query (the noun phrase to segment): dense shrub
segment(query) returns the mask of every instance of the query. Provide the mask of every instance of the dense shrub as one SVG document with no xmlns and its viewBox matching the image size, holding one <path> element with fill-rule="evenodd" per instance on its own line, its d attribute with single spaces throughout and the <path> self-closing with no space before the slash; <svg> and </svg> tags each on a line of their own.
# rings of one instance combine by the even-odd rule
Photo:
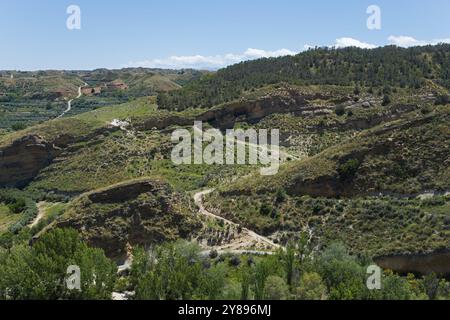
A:
<svg viewBox="0 0 450 320">
<path fill-rule="evenodd" d="M 338 167 L 338 171 L 341 181 L 348 181 L 352 180 L 355 176 L 360 166 L 360 161 L 356 159 L 351 159 L 346 162 Z"/>
<path fill-rule="evenodd" d="M 327 295 L 327 289 L 321 277 L 318 273 L 312 272 L 314 273 L 306 273 L 302 276 L 300 282 L 300 286 L 296 290 L 296 298 L 300 300 L 322 300 L 326 299 Z"/>
<path fill-rule="evenodd" d="M 437 105 L 445 105 L 449 103 L 449 96 L 446 94 L 442 94 L 444 95 L 439 95 L 436 100 L 435 103 Z"/>
<path fill-rule="evenodd" d="M 345 113 L 345 106 L 341 105 L 338 105 L 335 110 L 336 115 L 341 116 L 343 116 Z"/>
<path fill-rule="evenodd" d="M 9 207 L 12 212 L 17 213 L 21 213 L 21 218 L 15 224 L 10 227 L 10 231 L 14 233 L 18 233 L 21 229 L 27 225 L 37 216 L 38 212 L 35 200 L 31 197 L 33 196 L 20 190 L 14 189 L 0 189 L 0 202 L 6 203 Z"/>
<path fill-rule="evenodd" d="M 385 94 L 382 101 L 382 106 L 388 106 L 391 102 L 391 97 L 389 95 Z"/>
<path fill-rule="evenodd" d="M 263 203 L 261 206 L 260 211 L 261 214 L 265 216 L 268 216 L 272 214 L 273 209 L 272 205 L 271 205 L 267 203 Z"/>
</svg>

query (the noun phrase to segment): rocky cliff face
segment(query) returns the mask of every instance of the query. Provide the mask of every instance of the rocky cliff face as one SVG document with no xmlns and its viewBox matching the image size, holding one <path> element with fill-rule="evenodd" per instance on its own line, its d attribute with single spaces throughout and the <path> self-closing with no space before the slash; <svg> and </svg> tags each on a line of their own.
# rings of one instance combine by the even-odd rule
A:
<svg viewBox="0 0 450 320">
<path fill-rule="evenodd" d="M 184 126 L 193 125 L 194 118 L 190 118 L 186 117 L 186 118 L 175 115 L 168 114 L 150 118 L 146 120 L 139 124 L 135 125 L 136 130 L 151 130 L 153 129 L 162 130 L 172 126 Z"/>
<path fill-rule="evenodd" d="M 393 270 L 400 273 L 415 273 L 426 274 L 435 273 L 439 274 L 450 275 L 450 251 L 445 251 L 441 252 L 437 252 L 426 254 L 381 256 L 375 259 L 376 263 L 383 268 Z"/>
<path fill-rule="evenodd" d="M 330 98 L 320 94 L 311 95 L 303 94 L 294 89 L 284 88 L 264 97 L 254 100 L 245 100 L 230 103 L 220 108 L 213 109 L 205 113 L 198 118 L 203 121 L 208 122 L 213 126 L 222 130 L 226 129 L 233 128 L 236 122 L 243 121 L 251 123 L 255 123 L 267 116 L 277 113 L 281 113 L 300 112 L 307 107 L 310 101 L 317 99 Z"/>
<path fill-rule="evenodd" d="M 193 210 L 194 206 L 189 199 L 174 192 L 169 185 L 161 181 L 144 179 L 127 182 L 101 190 L 84 194 L 74 201 L 66 213 L 52 227 L 68 227 L 78 229 L 82 236 L 90 245 L 104 249 L 108 256 L 119 260 L 125 258 L 127 246 L 141 245 L 145 246 L 166 241 L 174 241 L 181 238 L 190 239 L 201 227 Z"/>
<path fill-rule="evenodd" d="M 257 99 L 244 99 L 225 104 L 207 111 L 197 116 L 187 117 L 183 117 L 168 113 L 168 114 L 149 119 L 135 127 L 139 130 L 149 130 L 155 128 L 160 130 L 176 125 L 181 126 L 192 125 L 194 121 L 201 121 L 210 123 L 214 127 L 223 130 L 233 128 L 236 123 L 245 121 L 251 123 L 255 123 L 272 114 L 279 113 L 288 113 L 292 112 L 301 113 L 317 109 L 309 105 L 311 100 L 322 99 L 327 100 L 334 97 L 323 94 L 305 94 L 289 87 L 279 89 L 265 96 L 258 97 Z M 350 99 L 344 98 L 343 101 Z"/>
<path fill-rule="evenodd" d="M 25 186 L 38 175 L 40 171 L 48 166 L 70 146 L 77 142 L 89 141 L 102 134 L 119 130 L 119 128 L 101 128 L 86 135 L 61 134 L 48 138 L 44 138 L 40 135 L 36 134 L 32 134 L 26 135 L 10 143 L 0 147 L 0 187 L 16 187 L 20 188 Z"/>
<path fill-rule="evenodd" d="M 39 171 L 49 165 L 52 161 L 62 150 L 53 144 L 36 135 L 30 135 L 17 140 L 0 150 L 0 186 L 15 187 L 20 187 L 25 185 L 36 176 Z"/>
</svg>

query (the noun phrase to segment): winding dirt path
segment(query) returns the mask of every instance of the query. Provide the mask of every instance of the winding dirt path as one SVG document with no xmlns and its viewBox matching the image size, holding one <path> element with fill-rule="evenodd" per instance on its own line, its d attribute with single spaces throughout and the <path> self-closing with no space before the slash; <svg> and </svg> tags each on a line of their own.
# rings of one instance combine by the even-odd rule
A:
<svg viewBox="0 0 450 320">
<path fill-rule="evenodd" d="M 245 141 L 239 139 L 235 139 L 235 144 L 247 146 L 254 149 L 258 152 L 265 152 L 269 154 L 273 152 L 274 152 L 284 159 L 299 160 L 300 160 L 300 158 L 291 154 L 288 153 L 281 150 L 279 146 L 263 145 L 258 145 Z M 203 138 L 206 139 L 212 139 L 213 137 L 209 134 L 208 133 L 201 130 L 196 126 L 194 126 L 194 130 L 198 133 L 199 133 L 203 134 Z M 225 139 L 229 136 L 225 135 L 224 137 Z"/>
<path fill-rule="evenodd" d="M 31 224 L 28 226 L 31 228 L 35 227 L 44 217 L 45 216 L 45 212 L 44 208 L 46 204 L 46 202 L 39 202 L 38 204 L 37 202 L 38 214 Z"/>
<path fill-rule="evenodd" d="M 77 97 L 68 101 L 67 105 L 67 109 L 62 112 L 56 119 L 60 119 L 61 118 L 66 114 L 71 111 L 72 107 L 72 102 L 77 99 L 79 99 L 82 95 L 81 89 L 84 87 L 88 86 L 88 84 L 86 82 L 84 85 L 79 87 L 78 89 L 78 93 Z"/>
<path fill-rule="evenodd" d="M 196 193 L 194 196 L 194 201 L 199 209 L 199 213 L 205 216 L 218 220 L 235 227 L 239 227 L 238 224 L 224 218 L 216 215 L 208 211 L 205 207 L 203 203 L 203 197 L 213 192 L 215 189 L 209 189 Z M 260 235 L 246 228 L 242 228 L 242 231 L 246 233 L 249 237 L 258 242 L 264 243 L 275 250 L 282 248 L 280 245 L 276 244 L 268 238 Z M 271 253 L 261 251 L 245 250 L 234 250 L 236 253 L 240 253 L 249 252 L 263 254 L 269 254 Z M 229 252 L 233 252 L 233 250 L 227 250 Z"/>
</svg>

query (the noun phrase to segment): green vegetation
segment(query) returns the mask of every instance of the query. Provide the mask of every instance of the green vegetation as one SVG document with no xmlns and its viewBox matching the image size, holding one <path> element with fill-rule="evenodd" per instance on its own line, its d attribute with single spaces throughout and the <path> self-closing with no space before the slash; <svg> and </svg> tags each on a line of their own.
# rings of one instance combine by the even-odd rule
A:
<svg viewBox="0 0 450 320">
<path fill-rule="evenodd" d="M 150 179 L 146 178 L 127 181 L 86 193 L 73 200 L 61 216 L 56 219 L 47 229 L 62 227 L 69 227 L 78 228 L 84 226 L 80 232 L 83 238 L 99 247 L 104 249 L 109 257 L 120 258 L 126 255 L 127 245 L 148 245 L 168 241 L 174 241 L 180 238 L 185 239 L 192 239 L 201 227 L 201 223 L 193 210 L 193 205 L 190 198 L 186 195 L 175 192 L 172 187 L 161 179 L 154 178 Z"/>
<path fill-rule="evenodd" d="M 378 87 L 387 86 L 419 88 L 425 85 L 427 79 L 432 79 L 439 85 L 448 89 L 450 85 L 448 76 L 449 62 L 449 44 L 444 44 L 436 46 L 416 47 L 407 49 L 391 46 L 371 50 L 354 48 L 336 49 L 321 48 L 301 53 L 295 56 L 265 59 L 240 63 L 218 71 L 216 74 L 203 76 L 200 80 L 192 82 L 180 90 L 158 94 L 158 105 L 162 108 L 174 110 L 181 110 L 192 107 L 210 107 L 225 102 L 237 99 L 244 91 L 270 84 L 285 82 L 297 84 L 319 84 L 352 85 L 357 84 L 368 87 Z"/>
<path fill-rule="evenodd" d="M 337 168 L 337 170 L 339 174 L 339 177 L 343 182 L 351 180 L 355 177 L 360 166 L 360 164 L 359 160 L 355 159 L 350 159 L 345 163 L 341 165 Z"/>
<path fill-rule="evenodd" d="M 274 300 L 421 299 L 449 299 L 450 284 L 437 275 L 416 276 L 383 271 L 383 290 L 370 292 L 366 287 L 367 267 L 382 258 L 427 256 L 448 252 L 450 235 L 449 104 L 449 44 L 405 49 L 389 47 L 366 50 L 356 48 L 311 50 L 294 56 L 245 62 L 211 73 L 188 70 L 181 71 L 140 69 L 15 73 L 13 79 L 0 71 L 0 173 L 2 186 L 16 185 L 15 179 L 23 181 L 22 189 L 0 189 L 0 299 L 110 299 L 112 291 L 132 293 L 130 299 L 270 299 Z M 194 120 L 204 119 L 204 128 L 279 129 L 282 154 L 279 173 L 268 177 L 260 175 L 259 166 L 241 165 L 175 165 L 170 158 L 174 144 L 170 137 L 174 129 L 192 130 Z M 88 273 L 83 280 L 83 292 L 69 292 L 64 285 L 66 267 L 72 264 L 80 265 Z M 233 221 L 236 225 L 198 213 L 192 195 L 207 188 L 216 189 L 204 199 L 205 208 L 211 213 Z M 59 115 L 84 81 L 93 89 L 72 103 L 73 110 L 63 118 L 46 121 Z M 109 259 L 124 261 L 133 251 L 133 262 L 130 274 L 122 273 L 116 282 L 116 267 Z M 259 243 L 246 228 L 268 238 L 286 249 L 270 253 L 271 245 Z M 252 255 L 246 250 L 261 250 L 268 255 Z"/>
<path fill-rule="evenodd" d="M 35 124 L 57 117 L 67 106 L 66 99 L 77 96 L 78 88 L 84 82 L 76 76 L 60 72 L 49 71 L 47 72 L 22 72 L 14 73 L 14 77 L 12 80 L 9 74 L 2 74 L 5 72 L 0 72 L 0 128 L 11 129 L 16 131 Z"/>
<path fill-rule="evenodd" d="M 369 291 L 366 286 L 366 269 L 370 262 L 350 255 L 342 245 L 335 243 L 331 245 L 313 259 L 309 257 L 300 259 L 301 247 L 292 245 L 290 269 L 286 269 L 287 253 L 280 252 L 273 256 L 261 257 L 250 256 L 238 258 L 230 254 L 218 257 L 205 257 L 199 254 L 199 248 L 192 244 L 179 242 L 161 245 L 148 253 L 139 247 L 133 253 L 135 258 L 129 278 L 124 279 L 128 290 L 136 289 L 135 300 L 158 300 L 199 299 L 218 300 L 222 299 L 263 300 L 328 300 L 384 300 L 449 299 L 449 283 L 433 275 L 420 279 L 413 276 L 401 277 L 391 272 L 385 272 L 382 276 L 382 290 Z M 431 281 L 437 281 L 436 289 L 432 292 L 426 289 Z"/>
<path fill-rule="evenodd" d="M 198 79 L 204 72 L 189 69 L 181 70 L 147 69 L 143 68 L 126 68 L 128 69 L 112 70 L 100 69 L 88 72 L 81 72 L 77 74 L 92 87 L 101 86 L 106 83 L 123 82 L 128 86 L 128 89 L 118 92 L 115 90 L 105 90 L 99 97 L 108 97 L 115 96 L 119 93 L 124 97 L 135 97 L 152 96 L 159 93 L 177 89 L 195 79 Z"/>
<path fill-rule="evenodd" d="M 84 299 L 110 299 L 115 282 L 116 274 L 116 265 L 107 259 L 101 249 L 93 249 L 86 246 L 80 239 L 76 231 L 59 229 L 45 234 L 31 248 L 25 243 L 26 235 L 13 240 L 13 246 L 6 249 L 0 247 L 0 300 L 31 300 Z M 79 265 L 81 272 L 81 290 L 68 290 L 66 284 L 68 266 Z"/>
<path fill-rule="evenodd" d="M 260 300 L 294 300 L 361 300 L 408 300 L 449 299 L 450 284 L 433 274 L 420 278 L 410 275 L 402 277 L 386 270 L 382 276 L 382 290 L 369 291 L 366 286 L 366 270 L 370 261 L 350 255 L 342 245 L 336 243 L 332 244 L 314 257 L 301 255 L 305 246 L 292 244 L 292 252 L 289 257 L 292 277 L 288 284 L 289 274 L 286 267 L 287 253 L 279 252 L 272 256 L 263 257 L 226 255 L 211 257 L 200 255 L 200 248 L 193 244 L 182 241 L 155 246 L 149 252 L 137 246 L 133 251 L 133 263 L 129 274 L 117 279 L 115 265 L 105 257 L 101 249 L 91 249 L 83 243 L 75 231 L 68 229 L 58 229 L 41 236 L 33 246 L 29 247 L 26 242 L 29 235 L 23 233 L 6 241 L 4 236 L 0 242 L 0 300 L 23 299 L 53 300 L 58 299 L 111 299 L 113 290 L 134 292 L 133 299 L 140 300 L 176 300 L 183 299 L 200 300 L 204 299 L 215 300 L 225 299 Z M 79 265 L 81 273 L 81 290 L 68 290 L 66 286 L 67 268 L 72 265 Z"/>
<path fill-rule="evenodd" d="M 64 214 L 68 206 L 68 203 L 52 203 L 42 202 L 38 204 L 40 212 L 41 210 L 43 215 L 38 223 L 34 225 L 31 229 L 31 234 L 37 234 L 45 228 L 51 224 L 58 218 Z"/>
<path fill-rule="evenodd" d="M 216 185 L 225 179 L 238 173 L 249 171 L 245 166 L 222 166 L 218 168 L 206 165 L 190 165 L 176 166 L 171 160 L 172 143 L 169 135 L 160 133 L 156 131 L 138 132 L 131 134 L 121 131 L 106 133 L 88 142 L 83 142 L 73 145 L 70 156 L 52 164 L 40 172 L 37 178 L 29 185 L 28 190 L 38 190 L 42 192 L 77 194 L 100 188 L 131 179 L 156 176 L 163 177 L 179 190 L 194 190 L 210 185 Z"/>
<path fill-rule="evenodd" d="M 78 94 L 78 88 L 87 82 L 89 86 L 101 88 L 101 93 L 89 96 L 85 95 L 79 99 L 73 101 L 71 111 L 65 116 L 71 116 L 97 109 L 101 107 L 122 104 L 144 96 L 153 96 L 159 93 L 177 89 L 202 75 L 202 71 L 189 70 L 175 71 L 171 70 L 141 69 L 105 70 L 101 69 L 92 71 L 50 71 L 28 72 L 0 72 L 0 128 L 17 131 L 29 126 L 35 125 L 57 117 L 67 108 L 67 100 L 75 98 Z M 121 88 L 107 85 L 115 83 L 123 84 L 127 87 Z"/>
<path fill-rule="evenodd" d="M 435 108 L 431 113 L 423 115 L 419 110 L 404 115 L 401 119 L 366 130 L 351 138 L 326 149 L 322 152 L 313 156 L 290 162 L 281 167 L 279 174 L 272 177 L 261 177 L 256 174 L 246 179 L 242 179 L 231 185 L 223 186 L 223 191 L 233 194 L 237 192 L 273 192 L 283 186 L 288 193 L 295 195 L 306 195 L 332 197 L 379 194 L 417 195 L 428 190 L 434 190 L 440 192 L 449 190 L 450 170 L 446 162 L 448 158 L 449 106 Z M 314 187 L 321 184 L 328 187 L 320 188 Z"/>
<path fill-rule="evenodd" d="M 450 102 L 449 97 L 447 94 L 442 94 L 438 96 L 435 103 L 437 105 L 445 105 L 449 103 Z"/>
<path fill-rule="evenodd" d="M 413 200 L 405 199 L 401 200 L 389 197 L 377 198 L 363 198 L 337 199 L 302 197 L 286 197 L 284 201 L 280 202 L 276 194 L 254 194 L 237 196 L 223 195 L 219 193 L 214 193 L 207 198 L 207 207 L 212 208 L 219 208 L 222 216 L 241 224 L 261 234 L 273 235 L 279 243 L 286 243 L 305 229 L 311 230 L 314 243 L 320 247 L 334 241 L 342 241 L 354 254 L 365 254 L 372 257 L 381 255 L 394 254 L 426 253 L 450 248 L 448 244 L 450 220 L 450 198 L 437 197 L 432 200 Z"/>
<path fill-rule="evenodd" d="M 23 228 L 28 225 L 37 214 L 37 209 L 34 196 L 22 191 L 14 189 L 0 189 L 0 203 L 5 204 L 8 209 L 8 212 L 3 212 L 4 220 L 6 215 L 7 220 L 8 230 L 14 233 L 18 232 Z M 11 213 L 15 215 L 15 217 L 11 217 Z M 14 221 L 13 225 L 10 223 Z"/>
<path fill-rule="evenodd" d="M 11 212 L 8 206 L 3 203 L 0 203 L 0 234 L 1 234 L 7 231 L 13 224 L 17 223 L 18 219 L 20 219 L 20 215 L 15 214 Z"/>
<path fill-rule="evenodd" d="M 53 141 L 58 137 L 64 135 L 74 138 L 76 140 L 81 140 L 85 137 L 93 134 L 98 130 L 108 127 L 114 119 L 124 121 L 128 119 L 136 121 L 145 119 L 151 116 L 155 116 L 156 105 L 154 103 L 154 98 L 148 97 L 134 100 L 128 103 L 114 106 L 106 107 L 79 115 L 73 117 L 53 120 L 28 128 L 24 130 L 0 137 L 0 145 L 4 146 L 20 138 L 31 134 L 38 135 L 49 141 Z"/>
</svg>

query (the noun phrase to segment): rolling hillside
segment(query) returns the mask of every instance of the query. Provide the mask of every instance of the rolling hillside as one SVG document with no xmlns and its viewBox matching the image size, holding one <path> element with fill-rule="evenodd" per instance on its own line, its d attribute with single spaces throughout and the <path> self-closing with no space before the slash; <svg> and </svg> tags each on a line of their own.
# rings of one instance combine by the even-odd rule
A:
<svg viewBox="0 0 450 320">
<path fill-rule="evenodd" d="M 389 47 L 371 50 L 350 49 L 338 50 L 317 49 L 296 56 L 246 62 L 209 74 L 189 70 L 173 71 L 138 69 L 81 71 L 65 72 L 65 76 L 76 79 L 75 86 L 84 81 L 93 88 L 104 83 L 112 83 L 105 92 L 88 94 L 73 103 L 83 113 L 53 120 L 0 136 L 0 183 L 5 193 L 22 192 L 28 201 L 64 204 L 51 220 L 43 220 L 35 232 L 49 224 L 75 227 L 88 242 L 106 250 L 109 256 L 123 255 L 127 243 L 147 245 L 157 239 L 176 239 L 180 229 L 172 228 L 171 217 L 181 211 L 170 211 L 168 217 L 158 220 L 167 206 L 154 193 L 140 190 L 136 196 L 121 203 L 113 199 L 99 203 L 91 199 L 91 195 L 109 193 L 123 186 L 139 188 L 141 179 L 164 186 L 165 198 L 188 199 L 201 190 L 215 188 L 205 199 L 205 207 L 216 219 L 206 221 L 196 214 L 189 215 L 191 230 L 199 230 L 194 237 L 205 249 L 222 248 L 223 244 L 255 251 L 242 233 L 242 227 L 267 237 L 283 247 L 306 232 L 318 253 L 336 240 L 344 243 L 353 254 L 377 258 L 424 255 L 431 259 L 449 250 L 449 162 L 448 45 L 403 49 Z M 259 176 L 260 166 L 240 165 L 225 166 L 193 165 L 175 166 L 170 159 L 172 150 L 171 133 L 180 127 L 191 130 L 195 120 L 202 120 L 206 126 L 223 130 L 232 128 L 279 129 L 281 149 L 285 155 L 279 173 L 271 177 Z M 13 216 L 2 202 L 3 229 L 19 226 L 24 229 L 36 219 L 37 210 L 34 206 L 28 215 Z M 152 230 L 144 220 L 137 224 L 136 216 L 145 211 L 150 214 L 144 219 L 159 221 L 164 237 L 141 237 Z M 423 272 L 423 266 L 409 264 L 411 271 Z M 120 235 L 120 243 L 111 243 L 113 235 Z M 148 203 L 154 203 L 155 212 L 148 211 Z M 105 228 L 96 223 L 103 219 L 108 222 Z M 157 97 L 154 93 L 168 90 Z M 385 265 L 392 266 L 392 258 Z"/>
<path fill-rule="evenodd" d="M 89 111 L 101 107 L 125 103 L 135 98 L 155 95 L 159 93 L 178 89 L 191 81 L 200 77 L 204 72 L 192 70 L 131 69 L 115 70 L 108 70 L 101 69 L 92 71 L 48 71 L 30 72 L 0 71 L 0 128 L 6 130 L 18 130 L 58 117 L 66 109 L 68 100 L 77 96 L 79 87 L 84 86 L 81 98 L 74 101 L 72 110 L 65 116 L 71 116 Z"/>
</svg>

